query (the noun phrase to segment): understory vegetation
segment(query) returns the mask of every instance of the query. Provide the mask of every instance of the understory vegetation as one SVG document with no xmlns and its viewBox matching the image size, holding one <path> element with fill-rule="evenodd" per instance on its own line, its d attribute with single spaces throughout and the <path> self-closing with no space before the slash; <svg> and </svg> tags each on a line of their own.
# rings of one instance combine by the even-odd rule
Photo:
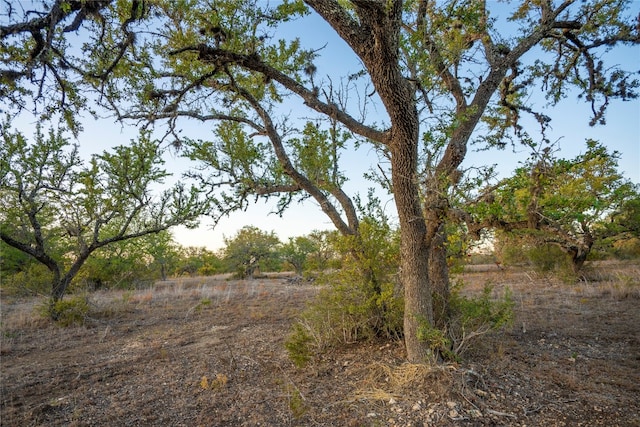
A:
<svg viewBox="0 0 640 427">
<path fill-rule="evenodd" d="M 227 273 L 227 277 L 254 280 L 270 273 L 287 272 L 293 283 L 305 282 L 317 286 L 318 292 L 293 322 L 285 346 L 292 362 L 300 368 L 328 350 L 359 342 L 400 341 L 403 337 L 403 292 L 397 278 L 399 243 L 397 231 L 384 216 L 370 214 L 362 221 L 359 240 L 333 232 L 318 231 L 282 243 L 271 233 L 248 226 L 226 241 L 228 247 L 216 252 L 201 248 L 182 248 L 168 234 L 164 237 L 166 250 L 162 256 L 141 255 L 146 249 L 144 241 L 113 248 L 111 252 L 96 256 L 87 263 L 70 288 L 71 296 L 51 306 L 45 303 L 39 306 L 38 315 L 47 317 L 53 308 L 60 326 L 84 324 L 92 309 L 89 303 L 91 292 L 110 289 L 123 290 L 147 289 L 162 279 L 176 279 Z M 477 264 L 501 270 L 514 268 L 562 281 L 567 286 L 600 279 L 589 263 L 579 277 L 572 272 L 570 259 L 554 245 L 537 246 L 516 235 L 498 234 L 495 239 L 495 252 L 469 254 L 470 244 L 460 251 L 462 236 L 452 234 L 449 261 L 453 273 L 448 321 L 444 328 L 434 328 L 424 321 L 418 331 L 420 340 L 427 342 L 435 357 L 443 361 L 460 361 L 484 336 L 512 325 L 514 301 L 509 286 L 497 290 L 490 281 L 484 284 L 482 292 L 469 295 L 465 290 L 465 282 L 456 276 Z M 2 295 L 17 297 L 48 294 L 49 278 L 47 269 L 3 244 L 2 261 L 3 274 Z M 637 243 L 630 239 L 621 244 L 601 244 L 591 254 L 591 262 L 612 259 L 628 259 L 637 256 Z M 205 296 L 197 307 L 198 311 L 209 306 L 211 297 Z M 619 286 L 609 292 L 625 293 L 625 286 Z M 251 279 L 245 268 L 252 268 Z M 297 264 L 289 262 L 294 256 Z M 631 280 L 620 278 L 620 283 Z"/>
</svg>

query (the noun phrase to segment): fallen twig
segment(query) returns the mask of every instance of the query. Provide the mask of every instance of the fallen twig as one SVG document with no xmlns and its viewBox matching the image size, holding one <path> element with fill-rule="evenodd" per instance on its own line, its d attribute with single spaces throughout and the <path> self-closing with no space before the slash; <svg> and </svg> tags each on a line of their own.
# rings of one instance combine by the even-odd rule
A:
<svg viewBox="0 0 640 427">
<path fill-rule="evenodd" d="M 491 409 L 486 409 L 486 412 L 492 415 L 509 417 L 513 418 L 517 418 L 518 417 L 514 414 L 507 413 L 493 410 Z"/>
<path fill-rule="evenodd" d="M 536 413 L 537 412 L 541 410 L 545 405 L 539 405 L 538 407 L 531 409 L 524 409 L 524 415 L 527 416 L 530 414 Z"/>
</svg>

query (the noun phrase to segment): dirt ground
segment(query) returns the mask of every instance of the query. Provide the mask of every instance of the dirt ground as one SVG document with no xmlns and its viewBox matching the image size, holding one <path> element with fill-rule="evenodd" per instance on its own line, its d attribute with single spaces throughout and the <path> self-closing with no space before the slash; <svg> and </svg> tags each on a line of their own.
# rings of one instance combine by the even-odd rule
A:
<svg viewBox="0 0 640 427">
<path fill-rule="evenodd" d="M 498 291 L 510 286 L 516 303 L 516 322 L 502 333 L 487 337 L 459 364 L 431 367 L 403 363 L 403 344 L 385 342 L 358 344 L 323 354 L 303 370 L 294 367 L 283 348 L 293 319 L 318 290 L 311 284 L 291 283 L 281 277 L 242 282 L 216 278 L 188 278 L 156 283 L 153 289 L 91 293 L 92 311 L 84 326 L 60 327 L 38 318 L 32 311 L 39 301 L 2 299 L 1 377 L 1 426 L 640 426 L 640 265 L 603 264 L 591 267 L 590 278 L 568 285 L 524 270 L 475 267 L 460 276 L 468 285 L 467 292 L 477 292 L 488 282 Z"/>
</svg>

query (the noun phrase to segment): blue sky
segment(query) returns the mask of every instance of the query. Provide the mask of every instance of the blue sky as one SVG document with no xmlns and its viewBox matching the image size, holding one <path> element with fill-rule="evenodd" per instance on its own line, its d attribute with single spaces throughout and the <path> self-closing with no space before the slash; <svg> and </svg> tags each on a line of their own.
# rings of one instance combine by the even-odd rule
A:
<svg viewBox="0 0 640 427">
<path fill-rule="evenodd" d="M 589 127 L 589 106 L 570 95 L 550 111 L 544 111 L 552 117 L 551 129 L 548 135 L 551 141 L 557 141 L 561 150 L 558 155 L 567 158 L 574 157 L 585 150 L 584 141 L 589 138 L 599 140 L 612 150 L 621 152 L 620 169 L 632 181 L 640 184 L 640 102 L 636 100 L 630 102 L 612 101 L 608 109 L 606 126 Z M 262 203 L 252 206 L 245 212 L 234 213 L 231 217 L 223 219 L 214 231 L 210 226 L 210 221 L 203 219 L 201 227 L 196 230 L 175 229 L 174 234 L 178 242 L 186 246 L 205 246 L 211 249 L 223 247 L 223 236 L 231 237 L 244 225 L 254 225 L 266 231 L 275 231 L 283 241 L 290 237 L 306 234 L 316 229 L 332 229 L 332 225 L 316 204 L 311 201 L 301 205 L 292 206 L 282 218 L 269 213 L 273 206 Z M 317 77 L 346 75 L 360 70 L 359 62 L 347 46 L 323 20 L 313 14 L 288 24 L 277 33 L 288 37 L 299 36 L 304 47 L 317 49 L 327 45 L 320 52 L 321 56 L 316 63 L 318 68 Z M 123 127 L 109 118 L 96 122 L 91 119 L 85 122 L 85 130 L 79 140 L 83 153 L 87 155 L 104 150 L 113 145 L 125 144 L 138 134 L 134 127 Z M 472 147 L 464 163 L 465 167 L 496 164 L 501 175 L 506 176 L 518 166 L 528 155 L 525 149 L 514 153 L 511 149 L 476 152 Z M 362 173 L 377 160 L 369 147 L 362 147 L 356 152 L 348 153 L 343 156 L 343 169 L 347 170 L 351 181 L 346 187 L 349 194 L 359 192 L 364 196 L 369 185 L 362 177 Z M 628 69 L 640 70 L 640 47 L 621 49 L 609 57 L 609 61 L 622 64 Z M 189 166 L 186 162 L 170 153 L 167 158 L 169 170 L 177 172 Z M 16 126 L 30 136 L 33 120 L 24 115 Z M 210 126 L 198 124 L 201 128 L 187 136 L 206 138 L 210 131 Z M 306 115 L 299 104 L 291 104 L 289 110 L 293 117 Z M 368 122 L 385 120 L 384 112 L 372 110 Z M 388 203 L 389 211 L 393 213 L 392 197 L 383 195 L 383 203 Z M 640 10 L 640 1 L 634 8 Z"/>
</svg>

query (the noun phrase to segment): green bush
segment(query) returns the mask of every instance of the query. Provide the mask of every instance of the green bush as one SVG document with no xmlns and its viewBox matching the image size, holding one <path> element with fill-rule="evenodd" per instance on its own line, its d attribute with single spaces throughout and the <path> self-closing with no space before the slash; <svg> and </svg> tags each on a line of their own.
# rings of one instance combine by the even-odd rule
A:
<svg viewBox="0 0 640 427">
<path fill-rule="evenodd" d="M 285 347 L 288 353 L 290 360 L 299 368 L 303 367 L 311 360 L 312 354 L 310 347 L 313 340 L 308 330 L 304 327 L 302 323 L 296 323 L 293 328 L 293 330 L 285 344 Z"/>
<path fill-rule="evenodd" d="M 384 222 L 367 218 L 361 222 L 359 238 L 349 236 L 337 238 L 333 244 L 336 252 L 341 254 L 343 268 L 320 274 L 315 281 L 323 287 L 314 301 L 302 312 L 286 345 L 292 361 L 306 363 L 306 356 L 332 346 L 380 337 L 389 338 L 398 338 L 402 336 L 403 316 L 403 299 L 396 295 L 394 276 L 389 273 L 397 271 L 398 246 L 395 232 Z"/>
<path fill-rule="evenodd" d="M 210 276 L 214 275 L 218 273 L 218 270 L 214 267 L 210 265 L 206 265 L 201 267 L 197 270 L 198 275 L 203 276 Z"/>
<path fill-rule="evenodd" d="M 640 258 L 640 238 L 629 238 L 627 239 L 621 239 L 613 243 L 613 252 L 617 259 L 636 259 Z"/>
<path fill-rule="evenodd" d="M 533 246 L 526 251 L 526 256 L 536 271 L 541 273 L 548 272 L 563 268 L 567 263 L 567 257 L 565 253 L 560 250 L 557 246 L 548 244 L 546 245 Z"/>
<path fill-rule="evenodd" d="M 87 298 L 83 296 L 75 296 L 67 299 L 62 299 L 55 302 L 51 301 L 51 300 L 41 306 L 40 307 L 40 312 L 43 317 L 51 318 L 55 320 L 57 324 L 65 327 L 75 325 L 83 325 L 89 312 L 90 307 Z"/>
<path fill-rule="evenodd" d="M 452 361 L 459 361 L 464 353 L 485 334 L 499 330 L 513 321 L 513 303 L 510 289 L 506 288 L 502 296 L 494 296 L 492 286 L 486 285 L 479 296 L 465 296 L 461 294 L 462 282 L 458 282 L 452 289 L 450 300 L 450 315 L 445 331 L 432 327 L 426 320 L 421 322 L 418 331 L 418 338 L 429 345 L 434 354 L 445 360 Z"/>
<path fill-rule="evenodd" d="M 495 255 L 499 261 L 506 265 L 519 265 L 528 264 L 529 262 L 526 252 L 529 247 L 531 247 L 526 238 L 506 233 L 496 232 L 494 247 Z"/>
<path fill-rule="evenodd" d="M 452 352 L 452 342 L 450 338 L 446 336 L 446 332 L 440 329 L 434 327 L 425 319 L 421 319 L 419 323 L 417 334 L 420 341 L 428 343 L 430 349 L 434 355 L 439 355 L 446 360 L 456 360 L 457 356 Z"/>
<path fill-rule="evenodd" d="M 386 283 L 382 285 L 382 290 L 379 294 L 374 291 L 372 284 L 354 279 L 354 275 L 343 270 L 335 274 L 326 275 L 319 279 L 320 283 L 325 285 L 314 302 L 310 304 L 300 317 L 297 327 L 302 327 L 311 338 L 310 343 L 319 350 L 338 344 L 342 344 L 365 340 L 380 336 L 389 338 L 401 336 L 402 326 L 402 315 L 403 311 L 402 300 L 394 296 L 393 285 Z"/>
<path fill-rule="evenodd" d="M 538 273 L 545 274 L 551 274 L 563 281 L 569 283 L 575 282 L 577 276 L 574 270 L 570 257 L 555 244 L 550 244 L 540 243 L 530 236 L 508 235 L 500 234 L 498 238 L 498 243 L 496 249 L 496 256 L 506 265 L 525 265 L 529 266 Z"/>
<path fill-rule="evenodd" d="M 472 265 L 493 264 L 497 262 L 496 256 L 492 253 L 487 254 L 483 253 L 471 253 L 467 261 L 467 264 Z"/>
<path fill-rule="evenodd" d="M 490 332 L 497 331 L 512 323 L 514 315 L 513 309 L 514 305 L 510 288 L 505 288 L 503 295 L 494 295 L 493 288 L 490 284 L 485 285 L 481 294 L 475 297 L 462 295 L 461 290 L 464 285 L 460 282 L 453 287 L 450 302 L 451 315 L 447 327 L 451 345 L 450 351 L 445 351 L 445 354 L 451 354 L 458 358 L 462 356 L 478 338 Z"/>
</svg>

